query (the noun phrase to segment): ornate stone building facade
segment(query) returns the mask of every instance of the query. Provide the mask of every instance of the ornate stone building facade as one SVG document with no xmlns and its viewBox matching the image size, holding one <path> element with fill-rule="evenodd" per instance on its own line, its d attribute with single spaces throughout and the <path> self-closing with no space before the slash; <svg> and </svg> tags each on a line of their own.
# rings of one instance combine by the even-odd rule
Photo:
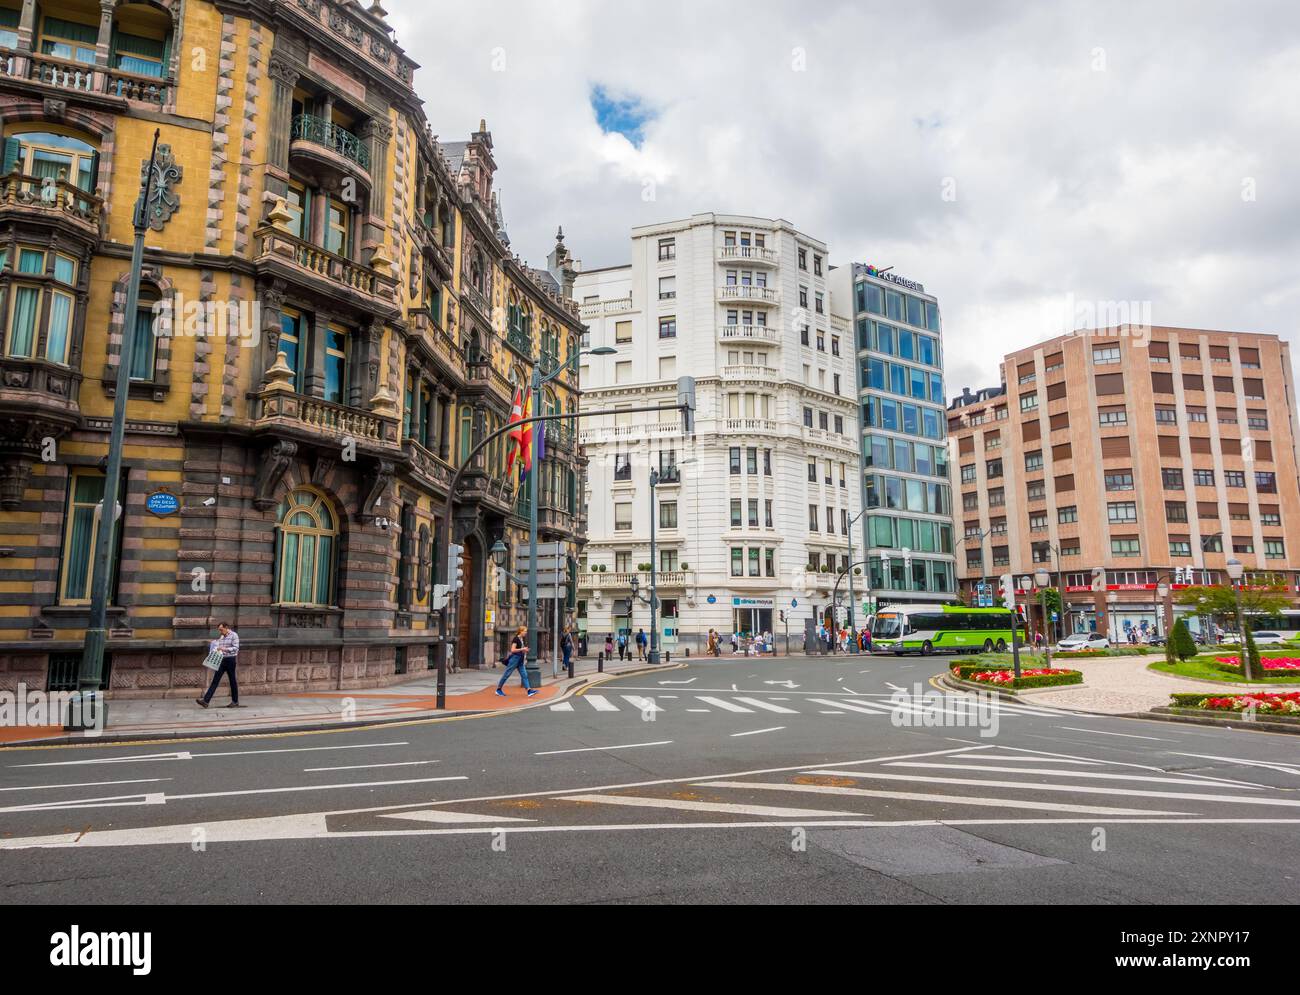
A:
<svg viewBox="0 0 1300 995">
<path fill-rule="evenodd" d="M 530 495 L 506 469 L 504 442 L 467 468 L 451 524 L 442 513 L 452 475 L 479 437 L 508 418 L 514 387 L 526 384 L 536 362 L 552 370 L 576 351 L 582 327 L 569 295 L 575 270 L 561 236 L 544 269 L 533 269 L 512 254 L 494 191 L 493 140 L 484 123 L 463 143 L 438 142 L 413 87 L 415 65 L 394 39 L 381 6 L 325 0 L 161 0 L 150 2 L 0 0 L 0 108 L 4 161 L 0 189 L 0 687 L 72 684 L 89 611 L 91 552 L 102 509 L 104 463 L 123 337 L 133 336 L 122 509 L 112 584 L 106 685 L 119 695 L 186 694 L 205 678 L 199 660 L 218 620 L 229 620 L 243 637 L 241 680 L 251 690 L 376 686 L 434 666 L 441 621 L 430 605 L 448 525 L 466 547 L 467 583 L 457 609 L 457 664 L 474 667 L 492 659 L 523 610 L 516 591 L 492 591 L 486 552 L 497 539 L 524 541 Z M 572 428 L 551 432 L 538 486 L 543 538 L 565 541 L 575 557 L 583 539 L 577 499 L 582 465 Z M 126 315 L 133 210 L 156 128 L 161 134 L 139 309 Z M 553 379 L 543 401 L 554 410 L 577 409 L 577 372 Z"/>
</svg>

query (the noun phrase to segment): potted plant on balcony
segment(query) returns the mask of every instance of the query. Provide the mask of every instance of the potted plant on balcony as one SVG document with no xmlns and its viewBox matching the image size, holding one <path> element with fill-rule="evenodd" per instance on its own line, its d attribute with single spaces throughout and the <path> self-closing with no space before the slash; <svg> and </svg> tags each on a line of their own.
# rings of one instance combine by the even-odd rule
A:
<svg viewBox="0 0 1300 995">
<path fill-rule="evenodd" d="M 652 567 L 651 563 L 646 562 L 638 564 L 638 570 L 643 572 L 647 572 L 651 571 Z"/>
<path fill-rule="evenodd" d="M 679 566 L 679 571 L 689 571 L 690 567 L 689 563 L 683 562 Z"/>
</svg>

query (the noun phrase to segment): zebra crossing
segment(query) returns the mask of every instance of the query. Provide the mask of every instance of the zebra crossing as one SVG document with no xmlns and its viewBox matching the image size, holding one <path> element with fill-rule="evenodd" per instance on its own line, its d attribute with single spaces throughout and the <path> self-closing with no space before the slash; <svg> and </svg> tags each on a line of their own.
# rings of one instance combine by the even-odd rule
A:
<svg viewBox="0 0 1300 995">
<path fill-rule="evenodd" d="M 900 699 L 890 695 L 808 695 L 797 699 L 788 697 L 764 698 L 754 693 L 737 692 L 689 695 L 674 694 L 664 695 L 593 693 L 576 696 L 548 706 L 551 712 L 572 713 L 592 711 L 604 713 L 630 711 L 644 715 L 677 712 L 688 714 L 746 714 L 884 716 L 958 715 L 968 713 L 972 700 L 970 696 L 955 694 L 928 696 L 923 699 Z M 1083 714 L 1044 707 L 1015 704 L 994 699 L 980 703 L 1004 718 L 1036 716 L 1084 718 Z"/>
</svg>

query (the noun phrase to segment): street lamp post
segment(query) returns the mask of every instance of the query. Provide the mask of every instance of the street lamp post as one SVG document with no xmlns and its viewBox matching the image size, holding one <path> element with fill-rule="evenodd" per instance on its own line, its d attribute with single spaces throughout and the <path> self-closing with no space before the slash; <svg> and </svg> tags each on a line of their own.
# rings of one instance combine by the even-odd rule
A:
<svg viewBox="0 0 1300 995">
<path fill-rule="evenodd" d="M 1051 670 L 1051 640 L 1048 631 L 1048 623 L 1046 599 L 1047 587 L 1051 579 L 1049 572 L 1044 568 L 1040 567 L 1034 574 L 1034 580 L 1039 588 L 1040 596 L 1040 609 L 1043 620 L 1044 644 L 1046 656 L 1046 668 Z"/>
<path fill-rule="evenodd" d="M 95 701 L 95 714 L 101 723 L 106 721 L 106 706 L 98 693 L 103 677 L 103 657 L 105 653 L 111 560 L 117 526 L 117 512 L 134 340 L 133 327 L 138 307 L 144 244 L 155 173 L 159 132 L 156 128 L 144 183 L 134 213 L 134 235 L 125 305 L 126 327 L 121 343 L 105 476 L 101 517 L 95 543 L 91 589 L 91 603 L 78 679 L 78 697 L 81 724 L 88 724 L 86 702 L 88 697 Z"/>
<path fill-rule="evenodd" d="M 1242 662 L 1243 676 L 1244 680 L 1248 682 L 1254 679 L 1252 664 L 1247 647 L 1245 625 L 1242 610 L 1240 587 L 1239 583 L 1243 575 L 1244 565 L 1234 557 L 1227 559 L 1225 566 L 1233 587 L 1240 652 L 1239 656 Z"/>
<path fill-rule="evenodd" d="M 652 467 L 649 476 L 650 516 L 650 637 L 650 644 L 647 662 L 651 665 L 656 665 L 659 661 L 657 622 L 657 563 L 655 490 L 660 478 L 657 469 Z"/>
<path fill-rule="evenodd" d="M 851 640 L 850 654 L 857 654 L 859 650 L 855 620 L 855 595 L 853 579 L 854 561 L 852 530 L 855 523 L 862 517 L 866 510 L 865 506 L 849 522 L 846 531 L 848 542 L 849 561 L 850 565 L 848 578 L 849 584 L 849 606 L 848 615 Z"/>
</svg>

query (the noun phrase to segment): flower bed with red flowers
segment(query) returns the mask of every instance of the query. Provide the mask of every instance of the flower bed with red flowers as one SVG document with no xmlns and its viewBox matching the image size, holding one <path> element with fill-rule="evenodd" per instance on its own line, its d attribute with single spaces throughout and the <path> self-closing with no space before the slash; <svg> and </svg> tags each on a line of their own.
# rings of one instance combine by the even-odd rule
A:
<svg viewBox="0 0 1300 995">
<path fill-rule="evenodd" d="M 1172 695 L 1172 705 L 1177 708 L 1189 708 L 1212 712 L 1227 713 L 1240 713 L 1252 708 L 1256 714 L 1300 720 L 1300 691 L 1292 692 L 1269 693 L 1265 692 L 1224 695 L 1207 695 L 1203 693 L 1179 693 Z"/>
<path fill-rule="evenodd" d="M 1005 688 L 1029 688 L 1055 686 L 1082 683 L 1083 677 L 1080 671 L 1056 668 L 1031 668 L 1021 670 L 1021 676 L 1016 678 L 1013 669 L 995 669 L 972 672 L 967 679 L 976 683 Z"/>
<path fill-rule="evenodd" d="M 1261 658 L 1260 663 L 1263 670 L 1262 679 L 1267 680 L 1274 679 L 1286 681 L 1300 681 L 1300 658 L 1286 657 L 1275 657 L 1273 658 Z M 1216 657 L 1212 666 L 1216 669 L 1240 677 L 1243 673 L 1241 660 L 1239 656 Z M 1256 673 L 1256 677 L 1262 676 Z"/>
</svg>

